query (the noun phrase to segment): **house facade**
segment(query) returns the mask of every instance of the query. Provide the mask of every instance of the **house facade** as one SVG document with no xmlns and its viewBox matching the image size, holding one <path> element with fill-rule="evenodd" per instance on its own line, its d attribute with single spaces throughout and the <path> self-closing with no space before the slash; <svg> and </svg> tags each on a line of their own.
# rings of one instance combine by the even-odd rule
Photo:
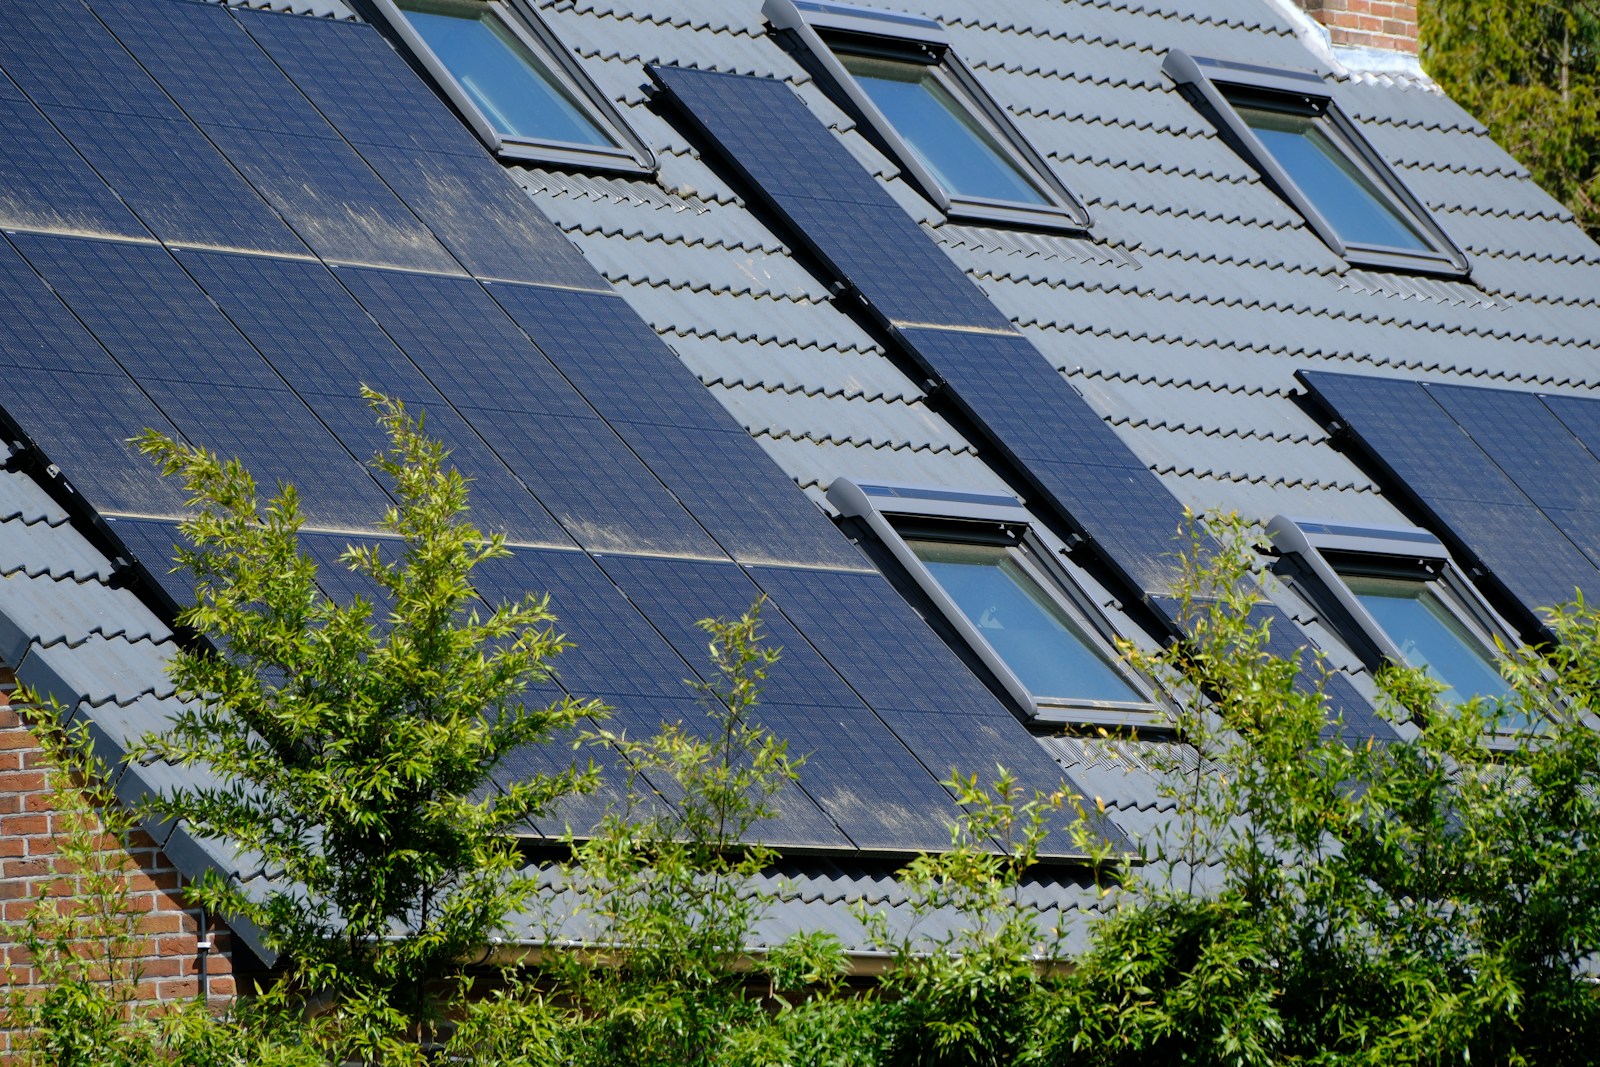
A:
<svg viewBox="0 0 1600 1067">
<path fill-rule="evenodd" d="M 1181 636 L 1172 559 L 1185 510 L 1236 512 L 1268 532 L 1277 555 L 1260 596 L 1278 651 L 1326 656 L 1342 728 L 1372 737 L 1395 730 L 1372 710 L 1371 672 L 1388 659 L 1430 668 L 1458 695 L 1494 692 L 1493 640 L 1537 639 L 1543 607 L 1595 589 L 1600 550 L 1599 247 L 1415 67 L 1415 14 L 1408 4 L 1325 0 L 1307 13 L 1277 0 L 933 0 L 864 6 L 807 0 L 295 0 L 223 5 L 182 0 L 39 0 L 0 8 L 0 358 L 9 368 L 0 492 L 0 664 L 84 723 L 109 764 L 172 714 L 173 611 L 191 593 L 167 565 L 184 501 L 126 442 L 148 426 L 240 458 L 261 478 L 298 484 L 329 596 L 347 596 L 335 560 L 390 502 L 363 463 L 382 442 L 358 391 L 366 384 L 420 409 L 474 483 L 474 521 L 505 534 L 512 554 L 481 572 L 486 601 L 544 590 L 576 646 L 558 665 L 558 690 L 603 699 L 634 734 L 697 712 L 681 680 L 704 668 L 695 619 L 739 613 L 763 595 L 771 641 L 784 649 L 759 714 L 807 763 L 765 836 L 782 851 L 782 897 L 762 938 L 820 927 L 869 952 L 848 901 L 903 909 L 896 864 L 948 842 L 948 773 L 1009 767 L 1026 787 L 1096 798 L 1093 832 L 1116 848 L 1136 842 L 1166 818 L 1153 767 L 1183 745 L 1164 729 L 1172 696 L 1117 661 L 1117 639 L 1150 649 Z M 151 996 L 193 995 L 200 930 L 176 891 L 207 868 L 265 886 L 272 873 L 180 825 L 152 828 L 146 856 L 154 968 L 173 972 Z M 0 822 L 6 919 L 51 869 L 48 814 L 24 727 L 6 719 Z M 1093 881 L 1063 836 L 1029 890 L 1041 910 L 1093 910 Z M 264 964 L 259 931 L 235 928 L 210 956 L 211 993 L 225 995 L 230 953 L 241 970 Z M 122 766 L 118 793 L 131 802 L 185 773 L 160 763 Z M 526 829 L 547 839 L 598 817 L 604 792 Z M 552 770 L 566 753 L 529 749 L 502 768 L 507 777 Z"/>
</svg>

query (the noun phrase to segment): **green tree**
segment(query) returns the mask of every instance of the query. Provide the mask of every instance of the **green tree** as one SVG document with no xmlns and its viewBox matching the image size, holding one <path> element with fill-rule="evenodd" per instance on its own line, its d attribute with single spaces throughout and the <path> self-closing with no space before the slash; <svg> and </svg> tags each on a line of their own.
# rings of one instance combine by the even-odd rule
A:
<svg viewBox="0 0 1600 1067">
<path fill-rule="evenodd" d="M 1531 171 L 1535 181 L 1567 206 L 1592 236 L 1600 236 L 1600 4 L 1593 0 L 1419 0 L 1421 58 L 1425 68 L 1453 98 L 1485 124 L 1494 138 Z"/>
<path fill-rule="evenodd" d="M 1400 740 L 1364 739 L 1328 717 L 1317 684 L 1297 686 L 1298 667 L 1265 654 L 1266 630 L 1251 623 L 1254 584 L 1246 580 L 1261 559 L 1241 523 L 1222 522 L 1223 550 L 1192 563 L 1182 596 L 1191 640 L 1141 660 L 1184 696 L 1177 724 L 1200 758 L 1168 776 L 1167 791 L 1178 813 L 1168 833 L 1149 843 L 1149 868 L 1105 923 L 1056 1006 L 1049 1060 L 1061 1063 L 1325 1064 L 1589 1064 L 1600 1036 L 1600 997 L 1587 976 L 1600 945 L 1600 868 L 1588 850 L 1600 831 L 1600 736 L 1593 728 L 1600 700 L 1600 615 L 1580 604 L 1551 614 L 1558 645 L 1515 651 L 1506 671 L 1516 693 L 1512 709 L 1478 701 L 1444 710 L 1435 704 L 1440 687 L 1418 672 L 1398 668 L 1380 673 L 1381 710 L 1393 720 L 1425 724 Z M 1505 747 L 1496 729 L 1523 716 L 1536 724 Z"/>
<path fill-rule="evenodd" d="M 252 922 L 290 965 L 289 989 L 342 1006 L 326 1023 L 360 1050 L 426 1015 L 430 982 L 450 973 L 536 891 L 513 836 L 529 817 L 589 780 L 577 772 L 491 786 L 491 773 L 509 751 L 546 738 L 595 708 L 570 699 L 534 708 L 521 699 L 531 682 L 549 677 L 550 660 L 564 645 L 542 596 L 484 609 L 470 581 L 475 566 L 506 553 L 502 537 L 485 535 L 466 519 L 468 482 L 398 402 L 367 394 L 391 445 L 372 461 L 398 501 L 378 523 L 387 538 L 351 546 L 341 561 L 372 586 L 373 598 L 338 603 L 319 592 L 315 562 L 298 545 L 302 518 L 293 486 L 281 486 L 264 505 L 242 465 L 149 431 L 137 443 L 170 476 L 181 477 L 192 500 L 178 562 L 196 581 L 195 603 L 179 619 L 209 643 L 180 653 L 170 668 L 185 709 L 165 736 L 146 738 L 140 756 L 199 766 L 213 777 L 152 802 L 156 811 L 263 860 L 276 888 L 261 894 L 214 874 L 189 888 L 190 899 L 222 915 Z"/>
</svg>

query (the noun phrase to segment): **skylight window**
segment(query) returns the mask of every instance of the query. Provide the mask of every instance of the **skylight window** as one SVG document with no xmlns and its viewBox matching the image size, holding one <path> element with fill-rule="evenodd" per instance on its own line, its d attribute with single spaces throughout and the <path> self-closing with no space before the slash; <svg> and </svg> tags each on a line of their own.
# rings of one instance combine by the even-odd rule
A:
<svg viewBox="0 0 1600 1067">
<path fill-rule="evenodd" d="M 428 71 L 486 143 L 503 157 L 612 170 L 647 171 L 654 167 L 649 151 L 628 131 L 621 118 L 536 15 L 517 0 L 374 0 L 390 28 Z"/>
<path fill-rule="evenodd" d="M 1116 635 L 1090 593 L 1091 582 L 1064 561 L 1048 533 L 1033 526 L 1030 515 L 1014 497 L 856 484 L 840 478 L 829 488 L 829 500 L 847 516 L 862 519 L 1010 696 L 1037 721 L 1063 723 L 1148 724 L 1156 703 L 1150 690 L 1121 663 L 1112 645 Z"/>
<path fill-rule="evenodd" d="M 1090 222 L 1085 210 L 957 56 L 937 21 L 854 5 L 813 0 L 765 0 L 764 13 L 773 26 L 793 34 L 821 78 L 904 171 L 906 177 L 951 218 L 1006 223 L 1050 229 L 1084 229 Z"/>
<path fill-rule="evenodd" d="M 1445 687 L 1438 700 L 1445 705 L 1458 704 L 1479 697 L 1492 701 L 1509 701 L 1513 693 L 1497 668 L 1495 639 L 1510 643 L 1510 633 L 1451 561 L 1445 547 L 1430 535 L 1415 529 L 1366 528 L 1329 523 L 1299 522 L 1280 516 L 1269 525 L 1269 533 L 1280 550 L 1307 574 L 1303 588 L 1371 669 L 1386 661 L 1418 668 Z M 1503 726 L 1518 729 L 1527 725 L 1516 711 L 1508 710 Z"/>
<path fill-rule="evenodd" d="M 1468 261 L 1328 94 L 1321 78 L 1309 72 L 1275 70 L 1194 57 L 1175 50 L 1168 53 L 1164 68 L 1216 122 L 1225 140 L 1260 172 L 1265 182 L 1304 216 L 1309 226 L 1338 254 L 1357 265 L 1455 275 L 1467 273 Z"/>
</svg>

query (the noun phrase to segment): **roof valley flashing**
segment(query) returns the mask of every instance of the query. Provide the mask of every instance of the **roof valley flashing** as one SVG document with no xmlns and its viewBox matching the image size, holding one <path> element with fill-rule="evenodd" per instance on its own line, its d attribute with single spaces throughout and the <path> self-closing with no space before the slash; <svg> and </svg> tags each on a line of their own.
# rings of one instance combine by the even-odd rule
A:
<svg viewBox="0 0 1600 1067">
<path fill-rule="evenodd" d="M 1184 627 L 1169 598 L 1175 538 L 1183 523 L 1183 509 L 1163 485 L 981 291 L 906 214 L 785 83 L 777 80 L 651 65 L 649 76 L 804 244 L 857 294 L 917 361 L 1053 505 L 1059 517 L 1083 532 L 1102 557 L 1157 610 L 1175 635 Z M 1388 738 L 1393 731 L 1349 681 L 1335 674 L 1329 678 L 1327 696 L 1351 735 Z M 1316 649 L 1289 617 L 1267 603 L 1260 609 L 1274 618 L 1275 637 L 1289 648 Z M 1313 673 L 1302 671 L 1301 684 L 1312 685 Z M 773 128 L 785 131 L 783 139 L 767 136 Z"/>
</svg>

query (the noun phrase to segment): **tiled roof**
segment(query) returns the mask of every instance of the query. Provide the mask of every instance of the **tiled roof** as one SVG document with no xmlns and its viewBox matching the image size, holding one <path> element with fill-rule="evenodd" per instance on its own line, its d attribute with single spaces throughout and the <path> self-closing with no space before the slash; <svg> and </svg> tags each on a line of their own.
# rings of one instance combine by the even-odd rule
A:
<svg viewBox="0 0 1600 1067">
<path fill-rule="evenodd" d="M 308 441 L 340 418 L 284 369 L 309 334 L 350 353 L 386 330 L 393 359 L 474 358 L 472 322 L 400 321 L 405 296 L 355 301 L 350 275 L 457 287 L 485 309 L 505 281 L 614 293 L 642 325 L 624 344 L 662 343 L 627 369 L 642 379 L 701 382 L 728 442 L 750 443 L 819 508 L 834 478 L 1030 496 L 997 450 L 725 166 L 645 92 L 647 63 L 777 78 L 787 85 L 1180 503 L 1265 521 L 1278 513 L 1392 525 L 1416 517 L 1306 406 L 1296 371 L 1323 370 L 1579 394 L 1600 390 L 1600 250 L 1463 111 L 1414 74 L 1340 71 L 1272 0 L 895 0 L 941 21 L 974 73 L 1091 212 L 1089 232 L 1050 234 L 945 220 L 762 22 L 759 0 L 538 0 L 534 5 L 660 160 L 657 176 L 627 177 L 516 163 L 465 191 L 451 186 L 450 153 L 485 161 L 445 105 L 408 81 L 430 120 L 392 144 L 367 136 L 384 114 L 320 84 L 326 50 L 359 40 L 363 61 L 400 67 L 341 0 L 238 0 L 232 7 L 288 13 L 295 31 L 273 38 L 277 64 L 241 69 L 138 68 L 126 81 L 173 121 L 192 157 L 228 193 L 206 219 L 168 212 L 157 182 L 177 179 L 170 163 L 90 150 L 100 132 L 42 96 L 27 57 L 12 57 L 0 98 L 15 101 L 17 151 L 0 168 L 0 221 L 30 257 L 1 282 L 0 319 L 26 353 L 104 344 L 158 365 L 175 337 L 256 369 L 288 427 Z M 548 411 L 495 439 L 447 387 L 425 392 L 443 420 L 467 426 L 485 509 L 531 530 L 523 545 L 598 552 L 584 579 L 628 602 L 628 633 L 651 635 L 652 684 L 612 677 L 619 690 L 660 696 L 624 709 L 644 717 L 680 705 L 658 691 L 695 668 L 664 639 L 611 552 L 659 560 L 714 559 L 742 595 L 756 593 L 759 563 L 786 562 L 857 577 L 869 567 L 795 495 L 765 542 L 728 550 L 737 486 L 669 473 L 695 457 L 651 451 L 623 411 L 599 409 L 597 384 L 560 413 L 595 430 L 591 484 L 544 487 L 516 454 L 555 418 Z M 52 476 L 18 461 L 0 476 L 0 661 L 88 722 L 109 757 L 171 713 L 169 604 L 130 578 L 111 531 L 154 572 L 166 527 L 138 523 L 181 510 L 173 490 L 129 474 L 129 506 L 66 510 L 46 489 Z M 1472 261 L 1469 279 L 1440 279 L 1352 267 L 1331 252 L 1161 71 L 1173 47 L 1222 59 L 1313 71 Z M 868 947 L 840 902 L 856 899 L 903 911 L 904 895 L 886 872 L 841 848 L 786 859 L 770 936 L 809 924 L 837 929 L 854 948 Z M 1110 833 L 1151 834 L 1169 817 L 1149 767 L 1157 742 L 1039 738 L 1081 793 L 1104 800 Z M 43 383 L 25 413 L 94 455 L 161 414 L 145 394 L 99 398 L 109 415 L 86 419 Z M 156 309 L 157 280 L 264 267 L 262 292 L 302 305 L 291 323 L 270 304 L 253 311 L 204 293 Z M 800 625 L 794 657 L 816 655 L 840 707 L 913 746 L 926 740 L 875 705 L 824 638 Z M 575 377 L 580 342 L 558 343 L 494 310 L 497 327 L 554 387 Z M 174 33 L 168 0 L 89 0 L 136 50 Z M 289 181 L 240 115 L 319 140 L 326 171 Z M 169 827 L 162 839 L 179 862 L 260 880 L 259 866 Z M 1276 589 L 1279 604 L 1365 686 L 1358 660 L 1290 589 Z M 1027 733 L 953 655 L 939 668 L 1014 741 Z M 1059 869 L 1039 884 L 1039 906 L 1092 910 L 1099 896 L 1076 872 Z M 68 246 L 83 249 L 56 272 L 75 313 L 59 330 L 32 270 Z M 88 286 L 148 288 L 141 317 L 98 305 Z M 159 764 L 127 770 L 124 794 L 159 788 L 180 772 Z M 630 494 L 611 526 L 577 514 L 608 495 Z M 843 837 L 809 793 L 795 801 Z M 596 662 L 626 663 L 633 650 L 600 649 Z M 349 510 L 319 517 L 327 527 L 357 525 Z M 313 473 L 289 450 L 279 474 Z M 930 767 L 918 796 L 940 799 Z"/>
</svg>

